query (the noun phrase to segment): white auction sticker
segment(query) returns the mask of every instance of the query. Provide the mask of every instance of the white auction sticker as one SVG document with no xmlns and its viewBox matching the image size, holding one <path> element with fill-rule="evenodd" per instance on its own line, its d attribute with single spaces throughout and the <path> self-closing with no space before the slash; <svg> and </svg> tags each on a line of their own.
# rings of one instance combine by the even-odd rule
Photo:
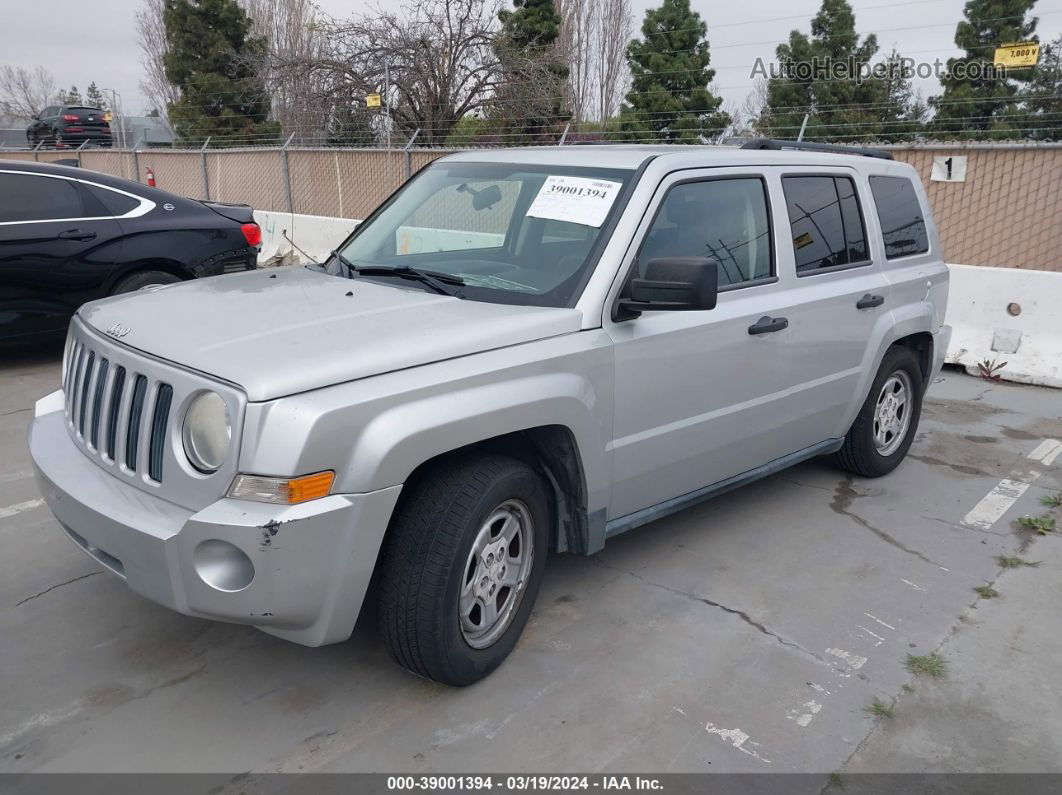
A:
<svg viewBox="0 0 1062 795">
<path fill-rule="evenodd" d="M 621 187 L 619 182 L 567 176 L 548 176 L 527 212 L 528 216 L 575 223 L 593 227 L 601 227 Z"/>
</svg>

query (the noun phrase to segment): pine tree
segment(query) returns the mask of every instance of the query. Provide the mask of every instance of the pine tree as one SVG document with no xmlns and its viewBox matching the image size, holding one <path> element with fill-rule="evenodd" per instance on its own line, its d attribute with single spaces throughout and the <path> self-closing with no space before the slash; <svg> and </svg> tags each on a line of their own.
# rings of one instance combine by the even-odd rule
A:
<svg viewBox="0 0 1062 795">
<path fill-rule="evenodd" d="M 83 104 L 80 92 L 76 85 L 73 85 L 69 91 L 64 94 L 62 98 L 63 104 L 70 106 L 79 106 Z"/>
<path fill-rule="evenodd" d="M 627 60 L 631 73 L 631 89 L 620 111 L 619 132 L 614 137 L 629 140 L 653 139 L 669 142 L 696 143 L 722 133 L 730 121 L 729 114 L 718 109 L 723 101 L 709 89 L 716 72 L 710 68 L 710 48 L 706 37 L 707 27 L 699 14 L 691 10 L 689 0 L 663 0 L 661 7 L 647 9 L 642 26 L 642 38 L 631 41 L 627 49 Z"/>
<path fill-rule="evenodd" d="M 503 9 L 497 14 L 502 26 L 495 39 L 494 48 L 500 66 L 501 76 L 489 114 L 492 125 L 512 143 L 532 142 L 553 136 L 559 123 L 569 117 L 564 108 L 564 86 L 569 70 L 555 45 L 560 31 L 561 18 L 552 0 L 514 0 L 514 10 Z"/>
<path fill-rule="evenodd" d="M 1062 140 L 1062 35 L 1051 42 L 1042 46 L 1039 61 L 1033 73 L 1028 86 L 1021 94 L 1025 113 L 1025 128 L 1029 137 L 1057 141 Z"/>
<path fill-rule="evenodd" d="M 757 130 L 774 138 L 797 139 L 806 113 L 808 117 L 804 140 L 851 142 L 862 140 L 899 140 L 918 130 L 924 111 L 914 107 L 910 69 L 895 50 L 882 60 L 874 61 L 878 48 L 876 37 L 871 33 L 860 42 L 851 5 L 845 0 L 825 0 L 811 23 L 811 36 L 795 30 L 790 33 L 789 41 L 777 46 L 778 70 L 768 82 L 767 102 L 757 122 Z"/>
<path fill-rule="evenodd" d="M 957 47 L 965 51 L 965 56 L 948 60 L 948 71 L 941 81 L 944 88 L 943 94 L 930 99 L 930 103 L 936 110 L 932 128 L 940 138 L 1005 138 L 1022 135 L 1020 117 L 1015 98 L 1019 90 L 1018 84 L 1028 82 L 1032 76 L 1032 69 L 1006 70 L 1001 72 L 993 67 L 995 48 L 1000 45 L 1033 39 L 1037 20 L 1027 16 L 1037 0 L 970 0 L 965 4 L 964 19 L 958 23 L 954 40 Z"/>
<path fill-rule="evenodd" d="M 165 0 L 164 19 L 168 48 L 164 61 L 167 79 L 181 90 L 181 98 L 169 106 L 169 118 L 179 138 L 193 144 L 212 137 L 212 145 L 227 146 L 272 143 L 279 138 L 279 124 L 269 120 L 270 102 L 261 79 L 254 72 L 253 61 L 264 52 L 265 42 L 251 35 L 251 21 L 236 0 Z"/>
<path fill-rule="evenodd" d="M 107 110 L 108 108 L 106 100 L 102 92 L 94 81 L 89 84 L 87 89 L 85 99 L 87 104 L 92 107 L 98 108 L 102 110 Z"/>
</svg>

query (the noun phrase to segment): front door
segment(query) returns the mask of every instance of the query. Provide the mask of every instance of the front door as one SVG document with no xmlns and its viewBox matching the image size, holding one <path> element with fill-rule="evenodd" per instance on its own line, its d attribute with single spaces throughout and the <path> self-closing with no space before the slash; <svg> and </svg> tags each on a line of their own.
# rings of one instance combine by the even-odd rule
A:
<svg viewBox="0 0 1062 795">
<path fill-rule="evenodd" d="M 707 311 L 645 312 L 630 321 L 605 318 L 605 327 L 615 343 L 615 415 L 612 448 L 614 487 L 609 513 L 610 521 L 729 480 L 780 459 L 815 448 L 837 435 L 838 417 L 852 399 L 844 393 L 859 366 L 855 352 L 866 348 L 866 339 L 840 340 L 830 300 L 809 310 L 815 287 L 797 274 L 794 253 L 806 240 L 794 244 L 780 168 L 760 168 L 754 174 L 740 169 L 710 169 L 672 174 L 658 189 L 630 267 L 637 269 L 656 256 L 711 256 L 720 262 L 720 291 L 717 308 Z"/>
</svg>

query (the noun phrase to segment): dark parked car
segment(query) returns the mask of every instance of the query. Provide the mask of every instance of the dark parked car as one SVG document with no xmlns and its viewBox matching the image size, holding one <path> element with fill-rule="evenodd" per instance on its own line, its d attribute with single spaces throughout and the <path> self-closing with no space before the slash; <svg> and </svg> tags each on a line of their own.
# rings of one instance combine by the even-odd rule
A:
<svg viewBox="0 0 1062 795">
<path fill-rule="evenodd" d="M 26 130 L 29 145 L 34 146 L 40 142 L 60 148 L 79 145 L 87 141 L 89 145 L 109 147 L 113 141 L 109 121 L 109 114 L 102 109 L 83 106 L 65 106 L 53 105 L 44 109 Z"/>
<path fill-rule="evenodd" d="M 85 302 L 110 295 L 194 278 L 255 269 L 261 233 L 250 206 L 197 201 L 130 181 L 72 167 L 0 160 L 0 343 L 52 332 L 64 333 L 71 315 Z"/>
</svg>

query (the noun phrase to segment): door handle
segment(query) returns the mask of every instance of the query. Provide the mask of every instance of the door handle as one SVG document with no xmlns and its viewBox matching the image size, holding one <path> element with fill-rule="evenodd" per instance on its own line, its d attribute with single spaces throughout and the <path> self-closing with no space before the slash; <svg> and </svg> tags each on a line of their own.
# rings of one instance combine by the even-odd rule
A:
<svg viewBox="0 0 1062 795">
<path fill-rule="evenodd" d="M 96 238 L 96 233 L 80 229 L 74 229 L 61 232 L 56 236 L 60 239 L 81 241 L 90 240 Z"/>
<path fill-rule="evenodd" d="M 884 303 L 884 296 L 880 295 L 874 295 L 867 293 L 857 302 L 856 307 L 858 309 L 865 309 L 880 306 Z"/>
<path fill-rule="evenodd" d="M 749 335 L 755 335 L 780 331 L 788 327 L 788 320 L 783 317 L 773 318 L 769 316 L 763 316 L 754 324 L 748 328 Z"/>
</svg>

